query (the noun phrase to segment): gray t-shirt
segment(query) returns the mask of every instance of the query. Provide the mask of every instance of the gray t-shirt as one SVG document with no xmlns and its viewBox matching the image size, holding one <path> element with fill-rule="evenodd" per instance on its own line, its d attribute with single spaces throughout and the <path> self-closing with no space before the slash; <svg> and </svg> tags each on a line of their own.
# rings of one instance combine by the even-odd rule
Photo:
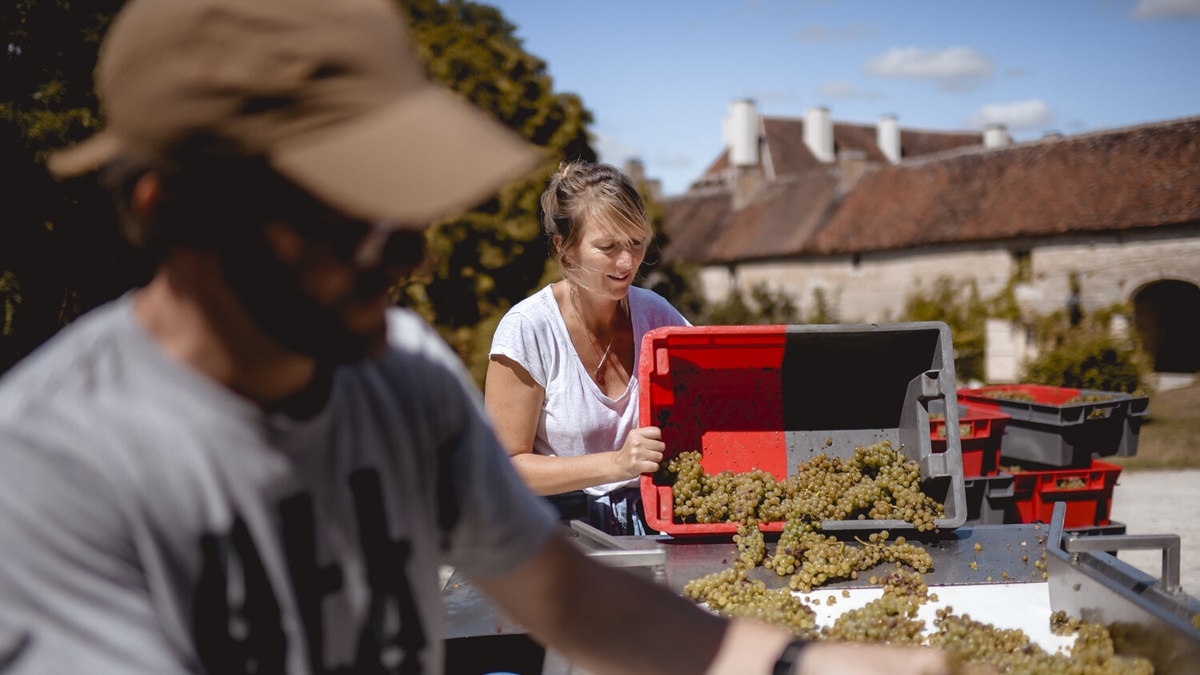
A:
<svg viewBox="0 0 1200 675">
<path fill-rule="evenodd" d="M 330 401 L 321 413 L 303 422 L 272 414 L 164 355 L 137 321 L 131 294 L 78 320 L 0 380 L 0 672 L 31 673 L 318 673 L 351 672 L 441 673 L 442 615 L 437 578 L 439 564 L 452 565 L 468 574 L 496 574 L 513 569 L 540 551 L 556 525 L 551 510 L 524 487 L 487 425 L 477 391 L 451 349 L 415 314 L 398 310 L 388 317 L 392 348 L 380 357 L 336 371 Z"/>
</svg>

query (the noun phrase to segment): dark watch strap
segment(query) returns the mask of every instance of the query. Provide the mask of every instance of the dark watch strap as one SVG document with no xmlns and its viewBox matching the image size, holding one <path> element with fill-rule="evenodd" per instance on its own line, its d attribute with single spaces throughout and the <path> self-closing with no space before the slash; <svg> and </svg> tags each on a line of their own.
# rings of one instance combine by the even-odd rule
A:
<svg viewBox="0 0 1200 675">
<path fill-rule="evenodd" d="M 772 671 L 772 675 L 792 675 L 794 667 L 799 660 L 803 650 L 810 644 L 808 640 L 796 639 L 789 643 L 784 649 L 776 661 Z"/>
</svg>

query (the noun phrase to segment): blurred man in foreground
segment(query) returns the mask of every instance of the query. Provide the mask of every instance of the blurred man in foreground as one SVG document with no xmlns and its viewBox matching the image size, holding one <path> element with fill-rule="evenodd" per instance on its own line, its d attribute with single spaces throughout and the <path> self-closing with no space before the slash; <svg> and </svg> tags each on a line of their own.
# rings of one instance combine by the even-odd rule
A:
<svg viewBox="0 0 1200 675">
<path fill-rule="evenodd" d="M 397 14 L 383 0 L 131 0 L 117 18 L 102 48 L 97 82 L 109 123 L 104 132 L 54 157 L 49 168 L 60 176 L 104 169 L 131 238 L 157 258 L 157 273 L 148 285 L 88 314 L 17 366 L 0 383 L 0 673 L 439 673 L 442 666 L 438 565 L 454 564 L 543 642 L 596 673 L 942 672 L 937 652 L 825 644 L 787 646 L 791 636 L 768 625 L 720 620 L 660 587 L 590 561 L 559 535 L 553 514 L 524 488 L 486 423 L 477 395 L 452 351 L 413 313 L 389 309 L 387 289 L 420 258 L 423 227 L 437 217 L 477 202 L 534 165 L 536 153 L 489 118 L 423 78 Z"/>
</svg>

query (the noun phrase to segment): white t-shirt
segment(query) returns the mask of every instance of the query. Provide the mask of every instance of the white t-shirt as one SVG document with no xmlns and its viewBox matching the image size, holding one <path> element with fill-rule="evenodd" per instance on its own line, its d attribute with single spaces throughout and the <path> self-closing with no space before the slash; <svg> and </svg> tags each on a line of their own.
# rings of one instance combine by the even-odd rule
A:
<svg viewBox="0 0 1200 675">
<path fill-rule="evenodd" d="M 165 356 L 133 316 L 131 294 L 78 320 L 0 380 L 0 652 L 15 673 L 173 674 L 383 672 L 372 663 L 404 664 L 403 672 L 441 673 L 443 656 L 439 565 L 452 565 L 468 574 L 500 574 L 535 556 L 557 525 L 553 511 L 524 487 L 487 424 L 480 397 L 453 351 L 414 313 L 399 310 L 388 317 L 392 348 L 375 359 L 336 370 L 329 403 L 315 418 L 299 421 L 273 414 Z"/>
<path fill-rule="evenodd" d="M 662 297 L 646 288 L 631 287 L 628 296 L 635 348 L 633 372 L 625 391 L 615 399 L 606 395 L 586 370 L 575 350 L 551 285 L 547 286 L 515 306 L 502 318 L 494 334 L 490 354 L 510 358 L 525 369 L 537 384 L 546 390 L 532 452 L 542 455 L 571 457 L 620 449 L 629 433 L 638 427 L 638 367 L 642 337 L 650 330 L 663 326 L 690 325 L 684 317 Z M 637 478 L 585 488 L 587 493 L 598 496 L 636 482 Z"/>
</svg>

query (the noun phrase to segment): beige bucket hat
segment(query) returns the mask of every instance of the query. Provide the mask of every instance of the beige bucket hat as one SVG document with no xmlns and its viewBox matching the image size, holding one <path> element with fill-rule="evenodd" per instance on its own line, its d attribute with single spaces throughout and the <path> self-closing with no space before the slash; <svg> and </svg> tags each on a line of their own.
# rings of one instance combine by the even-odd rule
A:
<svg viewBox="0 0 1200 675">
<path fill-rule="evenodd" d="M 535 147 L 449 90 L 430 83 L 421 69 L 402 18 L 389 0 L 131 0 L 119 13 L 102 44 L 95 78 L 107 126 L 97 135 L 52 155 L 47 168 L 59 178 L 96 170 L 123 152 L 145 160 L 170 159 L 183 148 L 211 141 L 237 153 L 265 157 L 276 170 L 327 203 L 357 217 L 375 219 L 414 229 L 456 210 L 472 206 L 531 169 L 540 157 Z"/>
</svg>

